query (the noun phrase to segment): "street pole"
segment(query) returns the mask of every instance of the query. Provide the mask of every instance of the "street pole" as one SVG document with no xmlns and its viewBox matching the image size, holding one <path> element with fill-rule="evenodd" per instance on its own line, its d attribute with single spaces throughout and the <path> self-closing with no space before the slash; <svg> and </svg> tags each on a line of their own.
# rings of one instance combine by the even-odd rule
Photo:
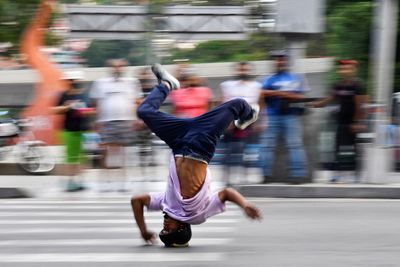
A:
<svg viewBox="0 0 400 267">
<path fill-rule="evenodd" d="M 381 111 L 376 113 L 374 129 L 375 133 L 375 140 L 374 145 L 366 155 L 366 166 L 367 182 L 374 183 L 384 183 L 391 182 L 388 174 L 393 167 L 393 154 L 391 150 L 383 148 L 384 138 L 384 125 L 388 124 L 391 112 L 391 97 L 393 89 L 394 75 L 394 68 L 396 55 L 397 25 L 398 0 L 375 0 L 374 11 L 374 16 L 372 32 L 372 70 L 374 97 L 376 104 L 383 107 Z"/>
<path fill-rule="evenodd" d="M 296 72 L 303 72 L 300 68 L 300 60 L 306 58 L 306 47 L 307 49 L 306 37 L 299 34 L 295 35 L 291 35 L 286 37 L 289 56 L 290 67 L 291 71 Z"/>
<path fill-rule="evenodd" d="M 397 22 L 398 0 L 375 0 L 375 18 L 373 31 L 373 78 L 374 82 L 373 83 L 375 92 L 374 96 L 376 103 L 387 105 L 387 109 L 388 115 L 390 111 L 390 107 L 394 76 L 394 69 L 396 53 Z"/>
</svg>

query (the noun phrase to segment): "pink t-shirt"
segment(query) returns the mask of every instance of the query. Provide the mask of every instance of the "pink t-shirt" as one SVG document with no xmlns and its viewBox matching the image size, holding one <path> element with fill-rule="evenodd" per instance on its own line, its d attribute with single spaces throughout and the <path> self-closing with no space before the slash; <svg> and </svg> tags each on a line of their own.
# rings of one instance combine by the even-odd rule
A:
<svg viewBox="0 0 400 267">
<path fill-rule="evenodd" d="M 192 118 L 198 116 L 208 111 L 209 103 L 213 97 L 212 93 L 210 89 L 206 87 L 188 87 L 190 88 L 185 88 L 177 90 L 172 91 L 170 94 L 170 98 L 174 107 L 173 114 L 179 117 Z"/>
<path fill-rule="evenodd" d="M 211 181 L 210 171 L 207 168 L 206 179 L 201 189 L 194 197 L 187 199 L 183 199 L 180 193 L 180 185 L 176 170 L 175 159 L 172 155 L 171 157 L 166 191 L 161 193 L 150 193 L 150 203 L 148 207 L 149 210 L 161 210 L 169 215 L 170 217 L 179 221 L 191 224 L 200 224 L 206 221 L 206 219 L 225 211 L 226 207 L 219 198 L 218 193 L 211 193 L 210 187 Z"/>
</svg>

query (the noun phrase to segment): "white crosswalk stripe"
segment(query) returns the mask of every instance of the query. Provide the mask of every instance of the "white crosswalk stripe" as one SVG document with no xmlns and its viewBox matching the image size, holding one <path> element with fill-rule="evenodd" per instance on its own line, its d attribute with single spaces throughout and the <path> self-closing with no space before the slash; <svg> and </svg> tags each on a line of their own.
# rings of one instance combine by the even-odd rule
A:
<svg viewBox="0 0 400 267">
<path fill-rule="evenodd" d="M 242 212 L 235 206 L 227 206 L 227 212 L 209 219 L 205 224 L 192 226 L 193 237 L 190 243 L 190 251 L 181 250 L 159 250 L 163 248 L 160 240 L 155 246 L 156 250 L 143 248 L 144 243 L 135 224 L 129 202 L 124 199 L 110 199 L 70 200 L 45 200 L 0 200 L 0 266 L 6 266 L 6 264 L 25 263 L 43 264 L 81 262 L 96 264 L 101 263 L 170 262 L 176 262 L 182 264 L 186 262 L 205 262 L 224 261 L 228 256 L 223 248 L 235 242 L 230 234 L 237 230 L 242 217 Z M 163 220 L 161 212 L 145 212 L 146 222 L 150 230 L 161 230 Z"/>
<path fill-rule="evenodd" d="M 23 221 L 19 220 L 1 220 L 0 225 L 8 224 L 13 225 L 37 224 L 132 224 L 132 220 L 125 219 L 121 219 L 115 220 L 117 219 L 85 220 L 80 219 L 66 220 L 28 220 L 24 219 Z M 211 219 L 207 221 L 208 224 L 212 223 L 214 224 L 218 224 L 235 223 L 239 222 L 239 219 Z M 146 222 L 147 224 L 158 223 L 162 223 L 162 221 L 158 219 L 147 219 Z"/>
</svg>

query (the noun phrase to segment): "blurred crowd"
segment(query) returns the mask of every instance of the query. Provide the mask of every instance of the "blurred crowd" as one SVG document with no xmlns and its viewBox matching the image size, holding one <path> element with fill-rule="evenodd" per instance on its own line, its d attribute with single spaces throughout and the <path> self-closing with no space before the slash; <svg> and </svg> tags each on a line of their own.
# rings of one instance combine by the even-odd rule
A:
<svg viewBox="0 0 400 267">
<path fill-rule="evenodd" d="M 254 67 L 251 62 L 239 62 L 232 65 L 233 78 L 221 83 L 219 88 L 208 88 L 206 80 L 198 75 L 198 71 L 188 63 L 177 64 L 174 74 L 181 83 L 181 89 L 171 92 L 163 111 L 182 118 L 196 117 L 217 105 L 235 98 L 243 98 L 251 105 L 260 109 L 259 120 L 246 130 L 237 129 L 232 124 L 222 136 L 212 163 L 224 165 L 224 181 L 228 184 L 232 184 L 232 176 L 245 178 L 249 168 L 258 168 L 262 174 L 262 183 L 279 182 L 294 184 L 311 182 L 307 157 L 304 149 L 301 118 L 307 108 L 318 108 L 335 101 L 338 107 L 335 117 L 335 157 L 331 182 L 341 181 L 344 171 L 351 173 L 354 182 L 358 182 L 358 157 L 356 134 L 364 130 L 363 120 L 365 116 L 362 107 L 368 101 L 364 87 L 357 77 L 357 62 L 352 60 L 342 60 L 337 63 L 338 82 L 332 86 L 331 93 L 324 98 L 318 99 L 305 97 L 308 89 L 303 76 L 290 71 L 288 55 L 285 51 L 276 51 L 270 54 L 274 60 L 275 70 L 273 74 L 258 81 L 254 73 Z M 109 60 L 110 76 L 99 79 L 85 89 L 83 73 L 76 71 L 66 71 L 64 76 L 69 88 L 59 96 L 53 111 L 64 118 L 62 138 L 66 149 L 65 160 L 68 166 L 68 178 L 65 188 L 68 192 L 86 189 L 78 176 L 83 167 L 96 165 L 104 169 L 107 174 L 103 176 L 105 180 L 121 180 L 119 191 L 125 191 L 124 182 L 127 178 L 125 164 L 126 146 L 136 146 L 142 171 L 158 164 L 153 146 L 158 139 L 136 115 L 136 109 L 157 83 L 149 67 L 143 67 L 133 78 L 124 74 L 127 63 L 124 59 Z M 274 175 L 273 168 L 279 143 L 278 139 L 283 139 L 283 148 L 286 152 L 287 179 L 278 178 Z M 88 153 L 92 162 L 88 163 Z M 109 190 L 105 185 L 104 190 Z"/>
<path fill-rule="evenodd" d="M 27 68 L 26 64 L 22 63 L 21 60 L 10 57 L 0 55 L 0 70 L 12 70 L 23 69 Z"/>
</svg>

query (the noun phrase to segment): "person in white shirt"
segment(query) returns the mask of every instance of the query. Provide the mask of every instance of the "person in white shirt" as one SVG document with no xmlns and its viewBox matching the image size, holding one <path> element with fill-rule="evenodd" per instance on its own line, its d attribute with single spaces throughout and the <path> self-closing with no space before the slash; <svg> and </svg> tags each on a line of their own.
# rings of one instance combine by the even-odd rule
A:
<svg viewBox="0 0 400 267">
<path fill-rule="evenodd" d="M 258 103 L 261 90 L 261 83 L 253 80 L 250 73 L 251 71 L 251 65 L 247 62 L 238 62 L 235 67 L 236 76 L 234 80 L 229 80 L 224 82 L 220 84 L 221 92 L 222 102 L 226 102 L 235 98 L 242 98 L 246 100 L 251 106 L 258 105 Z"/>
<path fill-rule="evenodd" d="M 141 91 L 140 81 L 131 77 L 122 77 L 127 62 L 122 59 L 115 59 L 108 62 L 112 72 L 112 77 L 101 78 L 94 82 L 90 94 L 97 112 L 97 124 L 101 139 L 102 144 L 104 151 L 104 167 L 108 169 L 120 169 L 124 170 L 124 146 L 133 142 L 133 124 L 136 117 L 136 111 L 137 105 L 140 101 Z M 120 190 L 125 190 L 123 184 Z"/>
<path fill-rule="evenodd" d="M 261 91 L 261 85 L 259 82 L 252 80 L 251 74 L 252 66 L 247 62 L 240 62 L 235 65 L 235 70 L 236 76 L 234 80 L 226 81 L 220 84 L 221 92 L 221 102 L 224 103 L 236 98 L 242 98 L 253 107 L 258 106 L 259 99 Z M 228 186 L 231 182 L 230 176 L 232 167 L 238 167 L 242 170 L 247 170 L 241 168 L 245 166 L 243 159 L 245 146 L 249 143 L 256 142 L 255 127 L 249 127 L 243 130 L 233 127 L 229 127 L 224 135 L 224 140 L 226 147 L 224 161 L 226 178 Z M 241 176 L 245 176 L 245 174 Z"/>
</svg>

